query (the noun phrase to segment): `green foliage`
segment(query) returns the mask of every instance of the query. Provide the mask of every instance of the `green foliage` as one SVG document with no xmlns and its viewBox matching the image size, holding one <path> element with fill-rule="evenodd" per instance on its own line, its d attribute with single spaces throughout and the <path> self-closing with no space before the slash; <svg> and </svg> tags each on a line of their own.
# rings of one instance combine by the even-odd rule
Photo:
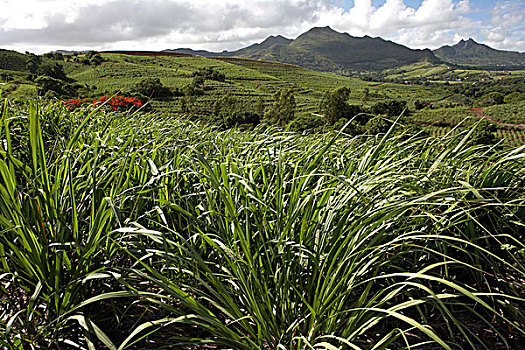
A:
<svg viewBox="0 0 525 350">
<path fill-rule="evenodd" d="M 86 54 L 85 58 L 90 65 L 97 66 L 101 64 L 104 60 L 98 51 L 90 51 Z"/>
<path fill-rule="evenodd" d="M 513 103 L 518 102 L 525 101 L 525 92 L 519 92 L 515 91 L 509 94 L 504 97 L 504 102 L 507 103 Z"/>
<path fill-rule="evenodd" d="M 77 96 L 77 89 L 82 86 L 67 83 L 62 80 L 51 77 L 46 75 L 38 76 L 35 82 L 38 88 L 38 93 L 41 97 L 47 94 L 47 97 L 63 96 L 64 97 L 72 97 Z M 54 92 L 54 94 L 50 94 L 50 92 Z"/>
<path fill-rule="evenodd" d="M 372 106 L 371 111 L 374 114 L 382 114 L 391 117 L 397 117 L 402 115 L 407 115 L 407 109 L 406 105 L 407 105 L 406 101 L 392 100 L 388 100 L 390 101 L 379 102 Z"/>
<path fill-rule="evenodd" d="M 525 124 L 525 101 L 517 102 L 516 103 L 491 106 L 483 109 L 483 113 L 491 117 L 500 122 L 508 123 L 521 124 Z"/>
<path fill-rule="evenodd" d="M 475 126 L 475 130 L 470 141 L 473 144 L 493 145 L 497 141 L 494 133 L 496 132 L 496 125 L 486 120 L 482 120 Z"/>
<path fill-rule="evenodd" d="M 323 98 L 319 107 L 321 114 L 325 116 L 329 124 L 333 125 L 341 118 L 345 117 L 349 118 L 349 106 L 347 102 L 350 93 L 350 89 L 346 87 L 342 87 L 334 90 L 330 92 L 328 91 L 325 93 Z"/>
<path fill-rule="evenodd" d="M 197 86 L 193 83 L 189 84 L 187 84 L 182 87 L 181 91 L 184 96 L 199 96 L 204 95 L 204 89 L 201 87 Z"/>
<path fill-rule="evenodd" d="M 42 62 L 42 58 L 39 56 L 33 54 L 27 53 L 26 54 L 26 66 L 30 73 L 35 74 L 38 72 L 39 66 L 40 66 Z"/>
<path fill-rule="evenodd" d="M 203 88 L 205 84 L 205 80 L 204 76 L 200 75 L 198 75 L 193 78 L 192 83 L 195 87 L 199 88 Z"/>
<path fill-rule="evenodd" d="M 229 112 L 221 112 L 210 120 L 213 124 L 218 125 L 223 129 L 229 129 L 237 126 L 245 130 L 248 129 L 252 129 L 260 123 L 261 119 L 260 115 L 256 113 L 247 111 L 233 111 Z"/>
<path fill-rule="evenodd" d="M 237 101 L 235 99 L 232 94 L 229 93 L 222 96 L 215 101 L 213 108 L 213 114 L 217 116 L 218 116 L 222 113 L 230 113 L 238 110 L 239 109 L 239 105 Z"/>
<path fill-rule="evenodd" d="M 67 82 L 72 81 L 66 75 L 64 71 L 63 66 L 55 62 L 43 62 L 43 63 L 39 65 L 37 71 L 36 69 L 36 74 L 40 76 L 46 76 Z"/>
<path fill-rule="evenodd" d="M 64 61 L 64 56 L 62 53 L 58 52 L 50 52 L 45 54 L 44 53 L 43 57 L 49 60 L 62 61 Z"/>
<path fill-rule="evenodd" d="M 414 106 L 416 111 L 419 110 L 423 109 L 429 106 L 431 104 L 427 101 L 414 100 Z"/>
<path fill-rule="evenodd" d="M 0 69 L 4 70 L 21 71 L 26 71 L 26 58 L 23 54 L 13 51 L 6 50 L 0 49 Z"/>
<path fill-rule="evenodd" d="M 392 349 L 424 347 L 457 348 L 510 347 L 515 337 L 525 333 L 523 289 L 524 262 L 525 169 L 523 148 L 504 149 L 468 144 L 469 132 L 429 139 L 394 133 L 348 138 L 343 134 L 302 135 L 266 130 L 220 132 L 173 115 L 109 113 L 80 108 L 69 114 L 57 104 L 48 105 L 6 101 L 0 110 L 0 139 L 5 140 L 0 157 L 0 345 L 11 349 L 38 348 L 118 348 L 156 346 L 179 348 L 187 345 L 239 349 Z"/>
<path fill-rule="evenodd" d="M 303 113 L 295 122 L 290 125 L 290 130 L 299 133 L 307 133 L 305 134 L 314 133 L 318 133 L 326 131 L 326 119 L 322 116 L 317 114 L 307 113 Z"/>
<path fill-rule="evenodd" d="M 13 79 L 13 75 L 10 73 L 2 72 L 4 73 L 0 73 L 0 79 L 4 82 L 6 83 L 12 81 Z"/>
<path fill-rule="evenodd" d="M 391 126 L 392 124 L 391 120 L 387 120 L 387 116 L 383 115 L 378 115 L 374 117 L 373 117 L 367 122 L 366 127 L 366 131 L 367 133 L 372 135 L 377 134 L 382 134 L 387 132 Z"/>
<path fill-rule="evenodd" d="M 282 126 L 286 125 L 291 122 L 294 118 L 296 105 L 294 94 L 292 88 L 284 88 L 275 93 L 274 98 L 274 102 L 270 109 L 266 113 L 264 118 L 272 124 L 278 124 Z"/>
<path fill-rule="evenodd" d="M 201 68 L 198 70 L 192 73 L 192 76 L 196 78 L 200 76 L 203 80 L 201 85 L 204 84 L 204 79 L 214 80 L 217 81 L 224 82 L 225 80 L 225 74 L 211 67 L 207 67 L 205 68 Z"/>
<path fill-rule="evenodd" d="M 479 100 L 477 104 L 479 106 L 487 106 L 498 105 L 504 103 L 504 96 L 502 93 L 496 92 L 491 92 L 487 94 L 486 94 L 482 97 Z"/>
<path fill-rule="evenodd" d="M 348 135 L 353 136 L 361 135 L 362 134 L 366 131 L 365 127 L 356 121 L 354 120 L 349 123 L 349 119 L 345 118 L 340 118 L 333 126 L 333 130 L 336 131 L 341 131 Z"/>
<path fill-rule="evenodd" d="M 146 97 L 147 98 L 158 98 L 160 99 L 165 98 L 169 98 L 177 94 L 172 91 L 167 87 L 163 85 L 159 78 L 144 78 L 139 82 L 132 87 L 130 91 L 131 94 L 138 94 Z"/>
</svg>

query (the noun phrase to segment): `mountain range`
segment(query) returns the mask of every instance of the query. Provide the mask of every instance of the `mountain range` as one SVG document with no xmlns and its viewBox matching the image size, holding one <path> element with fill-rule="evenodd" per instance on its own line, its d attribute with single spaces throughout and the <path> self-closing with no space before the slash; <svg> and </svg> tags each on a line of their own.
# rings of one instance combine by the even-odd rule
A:
<svg viewBox="0 0 525 350">
<path fill-rule="evenodd" d="M 479 66 L 489 68 L 521 68 L 525 67 L 525 53 L 496 50 L 484 44 L 478 43 L 472 39 L 462 40 L 454 46 L 442 46 L 441 48 L 434 50 L 434 54 L 443 61 L 457 65 L 470 66 Z"/>
<path fill-rule="evenodd" d="M 186 48 L 165 51 L 197 55 L 208 57 L 238 57 L 265 60 L 293 64 L 320 71 L 329 71 L 341 73 L 348 73 L 358 71 L 376 71 L 403 66 L 422 61 L 491 69 L 516 69 L 525 68 L 525 53 L 495 50 L 483 44 L 479 44 L 472 39 L 464 40 L 453 46 L 445 46 L 433 51 L 428 49 L 416 50 L 407 47 L 378 37 L 373 38 L 368 36 L 356 37 L 335 31 L 329 27 L 316 27 L 300 35 L 295 39 L 289 39 L 282 36 L 271 36 L 262 42 L 234 51 L 210 52 L 202 50 L 196 51 Z"/>
</svg>

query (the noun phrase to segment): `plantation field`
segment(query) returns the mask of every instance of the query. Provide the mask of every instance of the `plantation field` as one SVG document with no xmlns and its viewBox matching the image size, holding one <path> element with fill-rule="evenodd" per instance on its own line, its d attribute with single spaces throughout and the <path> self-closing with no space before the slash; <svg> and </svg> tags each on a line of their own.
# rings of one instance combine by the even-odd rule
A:
<svg viewBox="0 0 525 350">
<path fill-rule="evenodd" d="M 215 112 L 216 104 L 227 97 L 229 105 L 228 111 L 232 113 L 243 112 L 254 112 L 262 117 L 275 101 L 275 93 L 285 88 L 292 88 L 295 101 L 295 116 L 307 121 L 304 125 L 319 126 L 320 103 L 327 92 L 342 87 L 350 88 L 347 103 L 368 111 L 377 103 L 394 100 L 407 102 L 411 120 L 422 126 L 454 127 L 460 123 L 467 126 L 477 121 L 469 110 L 476 101 L 459 91 L 452 90 L 443 84 L 417 85 L 370 81 L 310 70 L 296 66 L 272 62 L 235 58 L 212 59 L 195 56 L 171 56 L 157 55 L 151 56 L 117 53 L 102 53 L 100 64 L 87 64 L 82 60 L 86 55 L 65 58 L 59 62 L 72 85 L 76 86 L 80 98 L 92 100 L 116 94 L 133 96 L 137 85 L 146 78 L 158 78 L 161 84 L 175 92 L 173 96 L 151 99 L 149 104 L 154 110 L 171 115 L 191 115 L 193 120 L 205 120 L 212 123 L 218 118 Z M 412 79 L 421 75 L 426 79 L 433 79 L 447 70 L 447 74 L 464 75 L 470 79 L 495 79 L 504 73 L 512 77 L 520 77 L 520 71 L 507 72 L 460 70 L 427 62 L 421 62 L 408 66 L 394 69 L 384 72 L 393 76 L 411 74 Z M 0 85 L 3 97 L 15 98 L 32 97 L 43 93 L 36 74 L 31 75 L 26 72 L 2 70 L 5 82 Z M 525 110 L 523 103 L 509 103 L 483 109 L 495 120 L 508 123 L 519 123 Z M 188 94 L 183 90 L 188 86 L 193 86 L 196 71 L 210 69 L 224 75 L 224 80 L 205 79 L 199 93 Z M 505 144 L 514 145 L 521 140 L 520 131 L 515 131 L 516 135 L 505 139 Z M 479 93 L 470 82 L 458 86 L 467 86 L 469 93 Z M 51 66 L 58 63 L 44 59 L 43 66 Z M 59 98 L 59 94 L 51 94 L 50 99 Z M 416 104 L 429 106 L 422 110 Z M 508 87 L 520 88 L 517 83 Z M 504 132 L 495 132 L 498 137 Z"/>
<path fill-rule="evenodd" d="M 521 101 L 516 103 L 492 106 L 484 108 L 483 113 L 489 116 L 495 120 L 505 123 L 525 124 L 525 101 Z"/>
<path fill-rule="evenodd" d="M 498 127 L 495 133 L 494 133 L 497 140 L 501 141 L 504 145 L 514 147 L 518 147 L 525 144 L 525 130 L 522 128 Z M 440 126 L 432 125 L 425 128 L 425 129 L 431 137 L 443 137 L 448 134 L 453 135 L 457 134 L 458 132 L 462 131 L 462 128 L 456 128 L 449 126 Z"/>
<path fill-rule="evenodd" d="M 212 127 L 171 114 L 110 112 L 85 106 L 70 112 L 59 103 L 46 104 L 28 100 L 5 100 L 1 109 L 0 190 L 0 346 L 9 349 L 44 348 L 145 348 L 290 349 L 400 349 L 404 348 L 451 349 L 517 349 L 525 340 L 525 219 L 525 148 L 471 145 L 472 129 L 435 137 L 410 134 L 402 125 L 383 134 L 351 137 L 342 132 L 302 135 L 267 126 L 241 132 L 235 128 L 220 132 Z M 188 72 L 178 59 L 170 65 Z M 73 67 L 72 74 L 92 76 Z M 260 78 L 274 79 L 260 69 Z"/>
<path fill-rule="evenodd" d="M 461 81 L 479 81 L 493 79 L 501 79 L 509 77 L 525 77 L 525 70 L 510 70 L 504 71 L 473 69 L 466 69 L 458 68 L 448 64 L 438 64 L 426 61 L 419 62 L 404 66 L 385 70 L 382 73 L 386 79 L 399 80 L 407 79 L 408 80 L 421 78 L 431 82 L 456 84 Z"/>
<path fill-rule="evenodd" d="M 92 95 L 106 95 L 128 89 L 145 77 L 158 77 L 165 86 L 172 88 L 180 88 L 192 81 L 192 73 L 202 68 L 213 68 L 225 74 L 226 82 L 206 81 L 205 94 L 195 98 L 195 113 L 209 113 L 214 103 L 221 95 L 230 94 L 242 103 L 252 107 L 260 97 L 267 102 L 271 101 L 275 92 L 284 87 L 293 87 L 296 95 L 298 113 L 317 111 L 324 92 L 343 86 L 348 86 L 351 90 L 349 103 L 371 105 L 379 101 L 398 98 L 411 102 L 416 99 L 432 101 L 439 100 L 447 96 L 447 92 L 431 87 L 407 86 L 399 84 L 381 84 L 366 82 L 356 78 L 343 77 L 335 74 L 318 72 L 294 66 L 261 61 L 241 59 L 212 59 L 200 57 L 149 57 L 115 54 L 101 54 L 106 61 L 99 66 L 93 67 L 71 62 L 65 62 L 65 70 L 68 76 L 76 80 L 81 84 L 87 84 L 93 89 Z M 175 113 L 181 112 L 180 98 L 175 98 L 171 101 L 155 101 L 153 106 L 158 109 Z"/>
<path fill-rule="evenodd" d="M 414 112 L 411 118 L 415 121 L 420 123 L 429 125 L 448 126 L 455 126 L 461 123 L 468 125 L 470 125 L 480 119 L 478 118 L 474 118 L 472 113 L 469 108 L 463 107 L 465 108 L 458 107 L 456 108 L 426 109 Z"/>
</svg>

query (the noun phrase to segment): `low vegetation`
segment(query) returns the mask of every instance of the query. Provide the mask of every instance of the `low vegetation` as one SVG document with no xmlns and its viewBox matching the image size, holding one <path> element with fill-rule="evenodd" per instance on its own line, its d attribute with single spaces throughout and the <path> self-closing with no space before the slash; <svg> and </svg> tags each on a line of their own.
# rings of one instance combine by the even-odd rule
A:
<svg viewBox="0 0 525 350">
<path fill-rule="evenodd" d="M 415 134 L 395 120 L 382 135 L 365 133 L 355 137 L 339 131 L 304 136 L 265 124 L 244 133 L 235 128 L 224 131 L 188 119 L 155 113 L 109 111 L 103 107 L 81 106 L 70 112 L 59 103 L 6 99 L 1 108 L 0 196 L 0 344 L 7 349 L 80 347 L 137 348 L 181 347 L 187 344 L 239 349 L 377 349 L 421 347 L 432 348 L 517 348 L 525 335 L 525 251 L 523 230 L 525 213 L 525 149 L 472 144 L 475 127 L 437 137 Z"/>
</svg>

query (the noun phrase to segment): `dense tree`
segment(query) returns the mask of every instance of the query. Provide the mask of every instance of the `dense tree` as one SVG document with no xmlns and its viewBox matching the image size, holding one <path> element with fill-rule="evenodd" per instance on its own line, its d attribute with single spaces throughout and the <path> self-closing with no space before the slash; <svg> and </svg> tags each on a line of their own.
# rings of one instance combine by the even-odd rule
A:
<svg viewBox="0 0 525 350">
<path fill-rule="evenodd" d="M 83 63 L 95 66 L 101 65 L 100 64 L 105 61 L 104 60 L 98 51 L 89 51 L 86 55 L 84 60 Z"/>
<path fill-rule="evenodd" d="M 478 102 L 479 107 L 480 106 L 488 106 L 500 104 L 504 103 L 504 99 L 505 97 L 502 93 L 498 92 L 491 92 L 482 96 Z"/>
<path fill-rule="evenodd" d="M 223 126 L 227 128 L 231 128 L 235 126 L 249 126 L 250 128 L 259 124 L 260 122 L 260 116 L 256 113 L 248 111 L 237 111 L 230 113 L 221 113 L 220 117 L 223 123 Z"/>
<path fill-rule="evenodd" d="M 227 93 L 216 100 L 213 107 L 213 111 L 214 115 L 218 116 L 222 113 L 233 113 L 237 108 L 237 101 L 236 101 L 231 93 Z"/>
<path fill-rule="evenodd" d="M 202 68 L 194 72 L 193 72 L 192 76 L 195 77 L 201 77 L 204 79 L 214 80 L 224 82 L 225 80 L 225 75 L 217 70 L 214 69 L 210 67 L 206 67 L 208 68 Z"/>
<path fill-rule="evenodd" d="M 169 88 L 164 86 L 161 82 L 159 78 L 145 78 L 138 83 L 134 85 L 132 89 L 132 93 L 137 93 L 146 97 L 153 98 L 168 98 L 173 96 L 173 92 Z"/>
<path fill-rule="evenodd" d="M 36 74 L 40 65 L 41 65 L 42 61 L 41 57 L 34 54 L 28 53 L 26 51 L 26 66 L 29 71 L 33 74 Z"/>
<path fill-rule="evenodd" d="M 429 106 L 430 104 L 430 102 L 426 101 L 415 100 L 414 103 L 415 110 L 420 110 L 425 108 Z"/>
<path fill-rule="evenodd" d="M 344 117 L 348 117 L 348 105 L 347 101 L 350 93 L 350 89 L 346 87 L 341 87 L 331 91 L 327 91 L 324 96 L 321 102 L 320 107 L 320 111 L 322 115 L 324 115 L 328 123 L 331 125 L 335 124 L 339 119 Z"/>
<path fill-rule="evenodd" d="M 46 76 L 64 81 L 72 81 L 66 75 L 63 69 L 62 65 L 55 62 L 43 62 L 38 68 L 36 73 L 40 76 Z"/>
<path fill-rule="evenodd" d="M 45 75 L 41 75 L 36 78 L 35 82 L 37 85 L 37 91 L 40 96 L 55 97 L 71 97 L 77 95 L 77 90 L 83 86 L 70 84 L 63 80 L 54 78 L 50 76 Z"/>
<path fill-rule="evenodd" d="M 204 94 L 204 89 L 195 85 L 196 84 L 190 83 L 185 85 L 184 85 L 181 90 L 181 94 L 185 96 L 199 96 Z"/>
<path fill-rule="evenodd" d="M 384 116 L 380 115 L 377 115 L 369 120 L 367 123 L 365 128 L 367 133 L 372 135 L 377 134 L 385 133 L 388 131 L 392 124 L 393 123 Z"/>
<path fill-rule="evenodd" d="M 320 104 L 320 109 L 321 113 L 325 118 L 328 124 L 333 125 L 340 119 L 344 118 L 348 120 L 355 118 L 354 121 L 361 123 L 366 123 L 367 117 L 365 116 L 358 116 L 364 112 L 363 107 L 356 105 L 349 105 L 347 101 L 350 93 L 350 89 L 346 87 L 342 87 L 334 90 L 326 92 Z"/>
<path fill-rule="evenodd" d="M 507 103 L 513 103 L 523 101 L 525 100 L 525 92 L 519 92 L 515 91 L 504 97 L 504 102 Z"/>
<path fill-rule="evenodd" d="M 43 55 L 46 59 L 48 59 L 58 61 L 62 61 L 64 60 L 64 56 L 62 53 L 56 52 L 51 52 Z"/>
<path fill-rule="evenodd" d="M 405 112 L 406 114 L 406 105 L 407 105 L 406 101 L 392 100 L 388 100 L 390 101 L 379 102 L 372 106 L 371 111 L 372 113 L 377 115 L 380 114 L 386 115 L 390 117 L 395 117 L 399 116 Z"/>
<path fill-rule="evenodd" d="M 289 88 L 284 88 L 275 93 L 274 98 L 274 102 L 269 111 L 265 115 L 265 119 L 274 124 L 278 124 L 282 126 L 286 125 L 294 119 L 296 104 L 295 99 L 292 88 L 288 87 Z"/>
<path fill-rule="evenodd" d="M 13 80 L 13 75 L 9 73 L 5 73 L 5 72 L 0 74 L 0 79 L 4 82 L 8 82 Z"/>
<path fill-rule="evenodd" d="M 255 113 L 260 114 L 258 115 L 263 116 L 266 108 L 265 105 L 265 101 L 263 97 L 262 96 L 258 98 L 253 108 L 254 108 Z"/>
<path fill-rule="evenodd" d="M 496 138 L 495 133 L 497 130 L 496 125 L 486 120 L 483 120 L 478 123 L 470 141 L 473 144 L 479 144 L 490 145 L 496 143 Z"/>
<path fill-rule="evenodd" d="M 203 76 L 199 75 L 194 77 L 192 82 L 194 86 L 199 88 L 203 88 L 205 83 L 205 78 Z"/>
</svg>

